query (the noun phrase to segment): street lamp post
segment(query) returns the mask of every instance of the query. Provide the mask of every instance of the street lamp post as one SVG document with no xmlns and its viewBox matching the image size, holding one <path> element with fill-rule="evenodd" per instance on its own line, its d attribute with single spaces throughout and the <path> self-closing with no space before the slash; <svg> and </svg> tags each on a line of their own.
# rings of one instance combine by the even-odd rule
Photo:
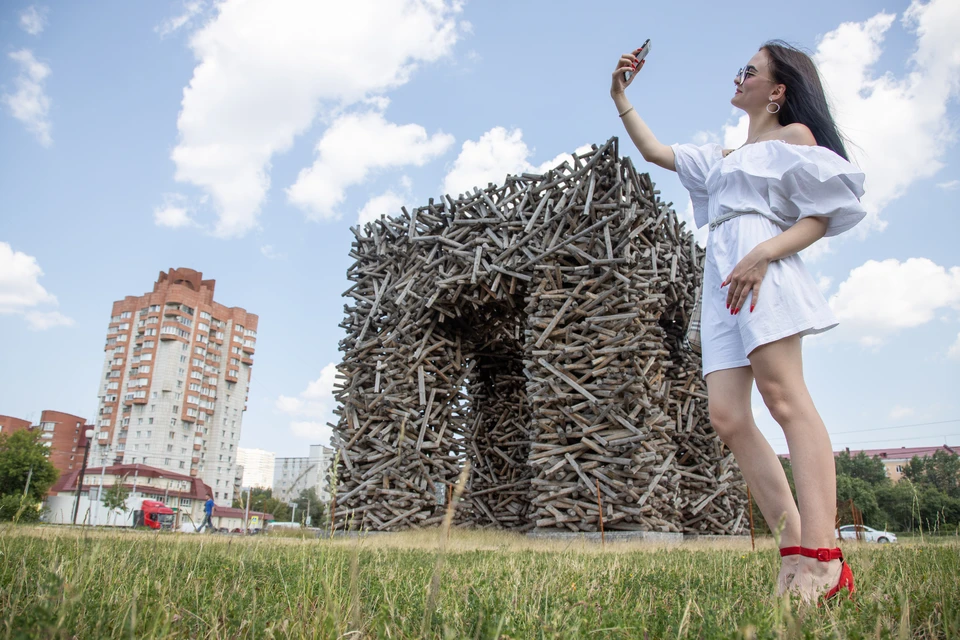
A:
<svg viewBox="0 0 960 640">
<path fill-rule="evenodd" d="M 87 429 L 84 434 L 85 438 L 85 445 L 83 462 L 81 468 L 78 478 L 77 490 L 72 520 L 72 524 L 76 524 L 79 504 L 79 500 L 86 469 L 89 454 L 90 442 L 94 433 L 93 429 Z"/>
</svg>

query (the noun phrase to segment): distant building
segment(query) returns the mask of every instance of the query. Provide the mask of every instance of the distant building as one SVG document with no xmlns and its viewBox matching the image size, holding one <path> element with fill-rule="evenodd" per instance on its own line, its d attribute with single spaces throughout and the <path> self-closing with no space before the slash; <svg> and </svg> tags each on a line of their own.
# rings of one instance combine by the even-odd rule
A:
<svg viewBox="0 0 960 640">
<path fill-rule="evenodd" d="M 80 492 L 80 497 L 76 523 L 123 526 L 132 526 L 132 511 L 139 508 L 140 503 L 145 499 L 160 501 L 177 511 L 178 520 L 200 524 L 204 516 L 204 505 L 207 495 L 212 495 L 212 489 L 197 478 L 140 464 L 87 467 Z M 79 468 L 60 477 L 51 489 L 47 501 L 50 523 L 70 523 L 77 496 L 79 472 Z M 120 484 L 131 492 L 127 500 L 128 512 L 124 514 L 108 511 L 102 504 L 100 492 L 108 490 L 116 484 Z"/>
<path fill-rule="evenodd" d="M 7 416 L 0 416 L 0 433 L 8 435 L 23 430 L 39 430 L 41 440 L 50 450 L 50 461 L 62 476 L 81 466 L 83 459 L 83 435 L 85 430 L 93 427 L 87 423 L 85 418 L 54 410 L 44 410 L 41 414 L 40 424 L 32 425 L 29 421 Z"/>
<path fill-rule="evenodd" d="M 9 416 L 0 415 L 0 434 L 6 435 L 10 435 L 15 432 L 30 429 L 32 423 L 28 420 L 25 420 Z"/>
<path fill-rule="evenodd" d="M 331 498 L 329 477 L 334 455 L 334 449 L 321 445 L 311 445 L 309 457 L 298 457 L 276 458 L 275 463 L 273 481 L 273 496 L 285 502 L 290 502 L 296 499 L 304 489 L 314 488 L 319 499 L 324 502 L 329 502 Z"/>
<path fill-rule="evenodd" d="M 183 268 L 160 272 L 151 292 L 114 301 L 104 347 L 104 361 L 98 390 L 99 400 L 95 441 L 89 464 L 141 464 L 200 479 L 212 488 L 216 504 L 230 505 L 233 497 L 237 450 L 253 364 L 258 317 L 242 308 L 224 306 L 214 300 L 215 280 L 203 280 L 201 272 Z"/>
<path fill-rule="evenodd" d="M 938 451 L 944 451 L 953 455 L 960 455 L 960 447 L 954 446 L 940 445 L 942 446 L 914 447 L 908 447 L 876 449 L 853 450 L 848 448 L 838 451 L 834 451 L 834 457 L 838 456 L 842 453 L 846 453 L 853 457 L 862 452 L 869 458 L 879 457 L 884 464 L 886 475 L 895 483 L 903 477 L 903 468 L 915 457 L 925 458 L 931 456 Z M 779 457 L 790 459 L 790 454 L 784 454 Z"/>
<path fill-rule="evenodd" d="M 915 457 L 926 458 L 941 450 L 954 455 L 958 455 L 960 447 L 942 445 L 931 447 L 906 447 L 882 449 L 871 449 L 861 450 L 869 457 L 879 457 L 883 463 L 887 475 L 892 481 L 896 482 L 903 477 L 903 468 Z M 860 450 L 854 450 L 846 449 L 845 451 L 852 457 L 860 453 Z"/>
<path fill-rule="evenodd" d="M 237 462 L 243 466 L 243 472 L 242 487 L 273 488 L 275 460 L 275 453 L 259 449 L 239 448 L 237 455 Z"/>
</svg>

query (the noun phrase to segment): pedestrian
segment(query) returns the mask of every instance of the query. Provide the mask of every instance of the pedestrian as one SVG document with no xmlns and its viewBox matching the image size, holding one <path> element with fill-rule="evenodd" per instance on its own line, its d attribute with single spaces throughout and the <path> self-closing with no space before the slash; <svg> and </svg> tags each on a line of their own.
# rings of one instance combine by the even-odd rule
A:
<svg viewBox="0 0 960 640">
<path fill-rule="evenodd" d="M 207 492 L 207 498 L 204 505 L 205 516 L 203 521 L 198 530 L 199 531 L 203 530 L 204 528 L 211 529 L 213 528 L 212 521 L 212 516 L 214 505 L 214 501 L 211 494 Z"/>
<path fill-rule="evenodd" d="M 818 72 L 809 56 L 780 40 L 765 43 L 737 74 L 731 103 L 749 116 L 747 142 L 737 149 L 723 149 L 719 144 L 661 144 L 623 93 L 646 62 L 629 53 L 622 55 L 613 74 L 611 94 L 626 130 L 646 161 L 676 172 L 692 199 L 696 226 L 709 225 L 701 302 L 702 361 L 712 427 L 732 451 L 770 529 L 781 527 L 778 594 L 790 590 L 807 602 L 854 590 L 853 573 L 835 544 L 836 474 L 831 441 L 803 379 L 800 338 L 832 329 L 838 322 L 798 253 L 822 238 L 849 230 L 866 216 L 859 199 L 863 194 L 863 173 L 848 161 L 844 145 L 827 105 Z M 784 432 L 790 453 L 797 495 L 795 503 L 777 455 L 756 426 L 750 405 L 754 380 L 768 410 Z"/>
</svg>

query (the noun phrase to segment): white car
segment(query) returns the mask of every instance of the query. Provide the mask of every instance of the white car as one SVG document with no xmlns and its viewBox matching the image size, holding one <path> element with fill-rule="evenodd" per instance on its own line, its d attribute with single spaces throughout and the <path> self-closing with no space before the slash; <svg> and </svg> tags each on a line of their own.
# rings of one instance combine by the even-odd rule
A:
<svg viewBox="0 0 960 640">
<path fill-rule="evenodd" d="M 846 540 L 854 540 L 858 539 L 858 529 L 859 531 L 859 539 L 867 542 L 888 543 L 897 542 L 897 536 L 890 532 L 877 530 L 867 526 L 859 525 L 846 525 L 839 528 L 838 533 L 838 538 Z"/>
</svg>

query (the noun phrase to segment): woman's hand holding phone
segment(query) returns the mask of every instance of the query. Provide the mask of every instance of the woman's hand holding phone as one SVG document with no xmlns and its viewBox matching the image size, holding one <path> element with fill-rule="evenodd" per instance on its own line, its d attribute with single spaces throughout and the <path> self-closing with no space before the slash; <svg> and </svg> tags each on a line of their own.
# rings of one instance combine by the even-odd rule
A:
<svg viewBox="0 0 960 640">
<path fill-rule="evenodd" d="M 637 72 L 642 68 L 645 63 L 645 58 L 650 50 L 650 40 L 648 39 L 640 48 L 631 53 L 623 54 L 620 59 L 613 75 L 611 89 L 611 94 L 622 93 L 632 82 Z"/>
</svg>

